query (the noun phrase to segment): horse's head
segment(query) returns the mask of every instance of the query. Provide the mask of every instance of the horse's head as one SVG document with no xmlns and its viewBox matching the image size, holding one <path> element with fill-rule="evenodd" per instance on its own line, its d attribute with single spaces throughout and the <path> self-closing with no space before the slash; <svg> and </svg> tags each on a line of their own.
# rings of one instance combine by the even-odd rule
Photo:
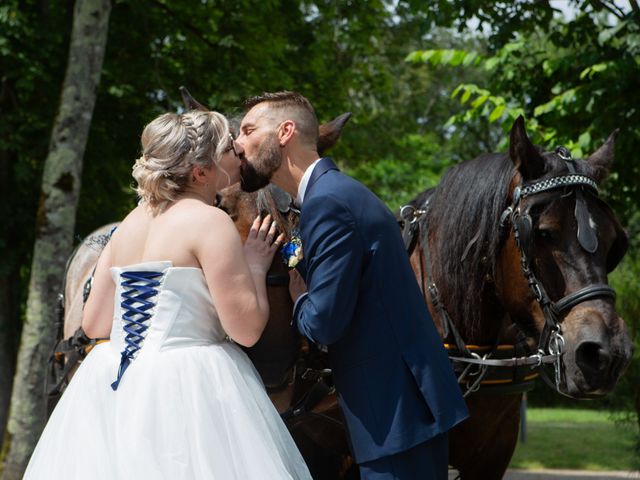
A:
<svg viewBox="0 0 640 480">
<path fill-rule="evenodd" d="M 585 160 L 573 160 L 567 150 L 560 146 L 553 152 L 542 152 L 532 144 L 526 134 L 522 117 L 515 122 L 511 133 L 509 154 L 515 168 L 507 201 L 510 206 L 503 215 L 501 223 L 507 237 L 496 264 L 496 288 L 499 296 L 513 319 L 528 335 L 541 339 L 540 347 L 547 351 L 562 350 L 560 374 L 557 380 L 559 390 L 574 397 L 586 398 L 604 395 L 611 390 L 630 361 L 633 349 L 625 324 L 615 309 L 615 295 L 608 285 L 607 276 L 624 256 L 628 245 L 627 235 L 608 206 L 597 196 L 597 184 L 606 177 L 613 158 L 615 133 L 610 136 L 603 146 Z"/>
</svg>

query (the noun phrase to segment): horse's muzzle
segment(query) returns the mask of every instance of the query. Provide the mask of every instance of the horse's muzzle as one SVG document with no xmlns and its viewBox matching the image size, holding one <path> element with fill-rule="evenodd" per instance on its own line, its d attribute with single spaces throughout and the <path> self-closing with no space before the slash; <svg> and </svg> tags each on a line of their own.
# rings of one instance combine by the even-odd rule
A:
<svg viewBox="0 0 640 480">
<path fill-rule="evenodd" d="M 566 359 L 565 371 L 566 375 L 566 386 L 569 394 L 578 398 L 594 398 L 602 396 L 610 392 L 615 386 L 618 380 L 631 361 L 634 348 L 627 332 L 625 328 L 617 334 L 607 339 L 585 339 L 578 344 L 573 355 L 568 355 Z M 571 357 L 576 366 L 571 365 Z"/>
</svg>

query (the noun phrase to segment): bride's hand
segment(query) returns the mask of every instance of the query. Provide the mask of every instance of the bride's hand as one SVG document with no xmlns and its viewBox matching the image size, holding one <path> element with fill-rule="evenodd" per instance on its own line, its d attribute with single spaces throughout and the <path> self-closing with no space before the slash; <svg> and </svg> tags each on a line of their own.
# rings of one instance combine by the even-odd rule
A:
<svg viewBox="0 0 640 480">
<path fill-rule="evenodd" d="M 244 245 L 244 251 L 247 262 L 252 271 L 265 274 L 272 262 L 273 256 L 283 242 L 285 237 L 283 233 L 276 237 L 277 232 L 275 220 L 274 222 L 269 214 L 263 219 L 259 216 L 254 220 Z"/>
</svg>

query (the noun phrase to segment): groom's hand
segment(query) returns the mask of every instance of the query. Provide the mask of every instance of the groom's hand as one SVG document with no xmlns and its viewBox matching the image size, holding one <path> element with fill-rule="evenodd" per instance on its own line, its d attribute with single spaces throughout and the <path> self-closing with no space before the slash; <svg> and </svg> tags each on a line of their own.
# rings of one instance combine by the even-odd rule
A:
<svg viewBox="0 0 640 480">
<path fill-rule="evenodd" d="M 306 285 L 302 277 L 295 268 L 289 271 L 290 282 L 289 283 L 289 292 L 294 303 L 301 295 L 307 291 Z"/>
</svg>

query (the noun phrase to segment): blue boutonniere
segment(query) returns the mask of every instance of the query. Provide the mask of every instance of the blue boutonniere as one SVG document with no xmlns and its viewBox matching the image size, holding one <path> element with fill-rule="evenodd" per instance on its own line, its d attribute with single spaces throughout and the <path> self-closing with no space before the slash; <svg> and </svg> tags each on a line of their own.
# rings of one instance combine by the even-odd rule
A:
<svg viewBox="0 0 640 480">
<path fill-rule="evenodd" d="M 300 238 L 297 232 L 293 232 L 289 241 L 282 246 L 281 250 L 281 254 L 286 265 L 290 268 L 294 268 L 299 262 L 303 257 L 302 243 Z"/>
</svg>

